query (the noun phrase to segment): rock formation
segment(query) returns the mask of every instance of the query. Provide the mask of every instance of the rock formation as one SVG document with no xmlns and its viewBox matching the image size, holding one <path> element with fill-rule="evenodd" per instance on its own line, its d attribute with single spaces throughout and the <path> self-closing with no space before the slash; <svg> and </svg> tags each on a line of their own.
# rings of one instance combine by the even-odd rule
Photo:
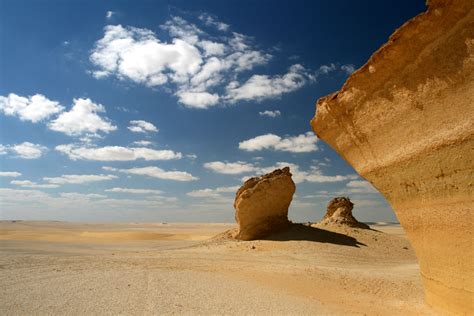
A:
<svg viewBox="0 0 474 316">
<path fill-rule="evenodd" d="M 244 184 L 237 192 L 234 204 L 235 211 L 235 218 L 239 226 L 239 229 L 234 237 L 243 240 L 252 240 L 260 238 L 277 231 L 287 226 L 289 222 L 287 216 L 289 206 L 296 188 L 291 176 L 289 167 L 276 170 L 263 176 L 249 179 Z"/>
<path fill-rule="evenodd" d="M 354 205 L 349 198 L 343 197 L 336 197 L 331 200 L 328 205 L 326 213 L 322 220 L 317 224 L 322 225 L 330 225 L 332 224 L 348 226 L 358 228 L 369 229 L 369 226 L 363 223 L 357 221 L 352 214 L 352 210 Z"/>
<path fill-rule="evenodd" d="M 339 92 L 322 98 L 318 101 L 316 115 L 311 124 L 318 137 L 326 142 L 384 195 L 395 211 L 416 251 L 424 284 L 426 301 L 438 310 L 459 314 L 473 313 L 474 307 L 474 249 L 473 245 L 474 183 L 474 0 L 432 0 L 428 2 L 429 9 L 406 23 L 391 36 L 388 42 L 377 51 L 364 66 L 350 76 Z"/>
</svg>

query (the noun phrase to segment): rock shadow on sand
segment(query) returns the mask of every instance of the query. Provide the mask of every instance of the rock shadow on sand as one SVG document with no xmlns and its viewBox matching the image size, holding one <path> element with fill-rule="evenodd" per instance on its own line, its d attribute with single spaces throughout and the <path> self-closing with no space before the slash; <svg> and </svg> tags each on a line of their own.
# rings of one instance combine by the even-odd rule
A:
<svg viewBox="0 0 474 316">
<path fill-rule="evenodd" d="M 330 243 L 339 245 L 355 247 L 360 248 L 360 246 L 366 246 L 365 244 L 360 242 L 355 238 L 343 234 L 301 224 L 291 223 L 287 228 L 275 233 L 274 232 L 261 240 L 282 241 L 307 241 L 323 243 Z"/>
</svg>

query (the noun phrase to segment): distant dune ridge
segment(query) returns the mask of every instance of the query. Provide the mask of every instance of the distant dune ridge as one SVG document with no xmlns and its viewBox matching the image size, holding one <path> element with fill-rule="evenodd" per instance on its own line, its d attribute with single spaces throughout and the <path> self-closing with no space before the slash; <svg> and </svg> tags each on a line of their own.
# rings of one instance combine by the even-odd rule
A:
<svg viewBox="0 0 474 316">
<path fill-rule="evenodd" d="M 474 249 L 473 244 L 474 180 L 474 0 L 431 0 L 427 11 L 410 20 L 392 34 L 388 42 L 375 52 L 366 64 L 350 76 L 340 91 L 320 99 L 317 103 L 316 114 L 311 124 L 318 137 L 326 142 L 382 193 L 391 204 L 415 249 L 419 260 L 427 302 L 438 310 L 459 314 L 472 314 L 474 310 Z"/>
</svg>

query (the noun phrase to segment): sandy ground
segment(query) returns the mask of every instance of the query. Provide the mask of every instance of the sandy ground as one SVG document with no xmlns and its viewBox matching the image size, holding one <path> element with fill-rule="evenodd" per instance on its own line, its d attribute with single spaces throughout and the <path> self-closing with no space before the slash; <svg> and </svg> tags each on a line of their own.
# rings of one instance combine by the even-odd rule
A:
<svg viewBox="0 0 474 316">
<path fill-rule="evenodd" d="M 371 225 L 375 230 L 344 229 L 333 227 L 321 229 L 302 225 L 294 225 L 284 232 L 271 236 L 265 240 L 242 242 L 227 239 L 224 232 L 235 227 L 229 224 L 143 224 L 139 223 L 111 224 L 50 222 L 0 221 L 0 315 L 51 314 L 89 315 L 120 314 L 290 314 L 294 315 L 313 314 L 416 315 L 433 313 L 424 303 L 421 281 L 415 255 L 399 225 Z"/>
</svg>

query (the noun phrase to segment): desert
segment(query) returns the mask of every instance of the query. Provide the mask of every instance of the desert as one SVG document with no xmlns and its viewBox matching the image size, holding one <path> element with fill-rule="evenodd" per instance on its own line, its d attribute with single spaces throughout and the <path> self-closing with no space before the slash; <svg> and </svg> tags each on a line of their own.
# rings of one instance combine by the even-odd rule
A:
<svg viewBox="0 0 474 316">
<path fill-rule="evenodd" d="M 474 315 L 474 4 L 473 0 L 381 1 L 175 1 L 97 2 L 92 0 L 61 2 L 2 1 L 1 5 L 2 49 L 0 69 L 0 315 Z"/>
<path fill-rule="evenodd" d="M 94 223 L 2 221 L 0 225 L 0 281 L 1 286 L 0 307 L 3 315 L 40 314 L 149 315 L 154 314 L 329 314 L 337 315 L 356 314 L 378 315 L 383 314 L 428 315 L 434 312 L 423 301 L 423 291 L 415 254 L 400 225 L 387 223 L 371 224 L 372 230 L 324 226 L 323 230 L 300 224 L 260 240 L 240 241 L 223 236 L 222 232 L 236 228 L 233 224 L 141 223 Z"/>
</svg>

